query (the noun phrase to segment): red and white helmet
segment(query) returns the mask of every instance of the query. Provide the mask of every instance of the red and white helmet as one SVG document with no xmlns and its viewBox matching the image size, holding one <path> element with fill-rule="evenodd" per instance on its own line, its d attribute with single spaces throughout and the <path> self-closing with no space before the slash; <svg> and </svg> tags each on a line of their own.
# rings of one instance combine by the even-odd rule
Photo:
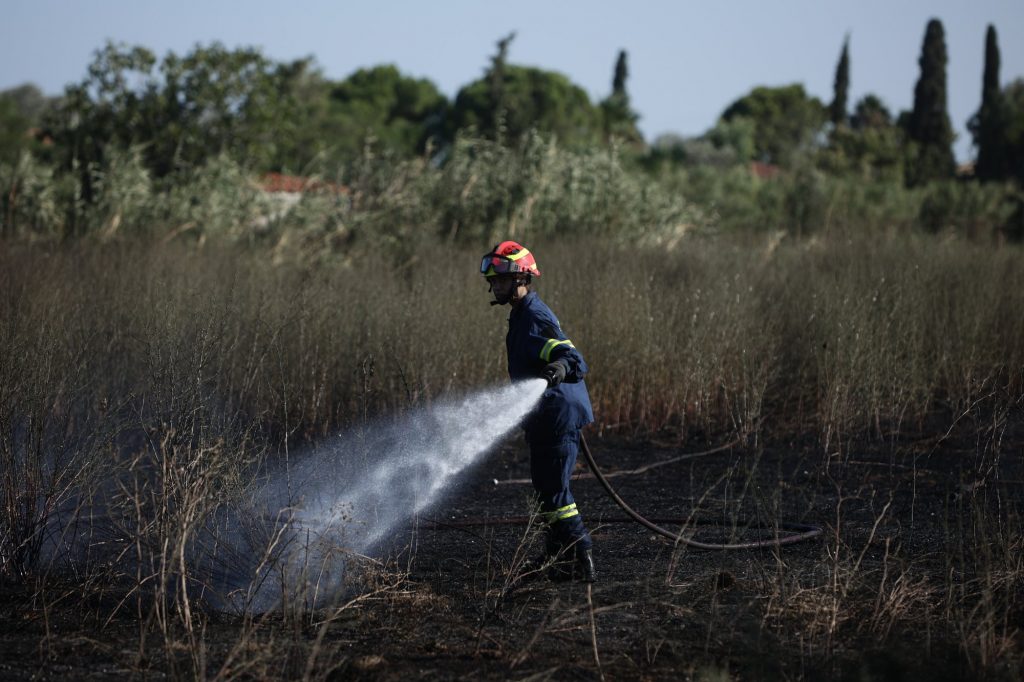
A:
<svg viewBox="0 0 1024 682">
<path fill-rule="evenodd" d="M 541 273 L 538 268 L 534 257 L 528 249 L 514 241 L 504 241 L 493 248 L 491 252 L 483 256 L 480 268 L 481 274 L 488 278 L 504 274 L 522 274 L 539 277 Z"/>
</svg>

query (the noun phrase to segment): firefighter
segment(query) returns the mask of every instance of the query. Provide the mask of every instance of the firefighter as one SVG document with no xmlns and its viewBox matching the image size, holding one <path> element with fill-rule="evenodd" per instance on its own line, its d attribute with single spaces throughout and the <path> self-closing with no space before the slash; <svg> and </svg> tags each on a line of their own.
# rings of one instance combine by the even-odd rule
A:
<svg viewBox="0 0 1024 682">
<path fill-rule="evenodd" d="M 530 449 L 531 478 L 540 502 L 540 511 L 547 525 L 544 562 L 548 564 L 571 552 L 583 582 L 595 582 L 596 576 L 592 554 L 592 541 L 584 525 L 570 490 L 570 478 L 576 463 L 580 439 L 580 429 L 593 421 L 591 403 L 583 378 L 588 369 L 583 357 L 563 332 L 555 315 L 530 288 L 532 278 L 541 276 L 534 257 L 524 246 L 512 241 L 503 241 L 482 258 L 481 272 L 489 284 L 494 298 L 492 305 L 510 304 L 511 309 L 506 340 L 509 375 L 512 381 L 542 377 L 549 383 L 538 406 L 525 420 L 523 426 Z M 556 570 L 552 577 L 569 577 L 565 572 Z"/>
</svg>

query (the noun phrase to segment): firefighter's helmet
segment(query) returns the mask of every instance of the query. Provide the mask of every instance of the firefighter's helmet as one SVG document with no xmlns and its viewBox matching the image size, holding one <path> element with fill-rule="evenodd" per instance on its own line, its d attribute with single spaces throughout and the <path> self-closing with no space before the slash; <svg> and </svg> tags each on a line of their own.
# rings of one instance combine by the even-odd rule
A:
<svg viewBox="0 0 1024 682">
<path fill-rule="evenodd" d="M 480 268 L 481 274 L 488 278 L 505 274 L 521 274 L 540 277 L 540 273 L 534 257 L 528 249 L 514 241 L 504 241 L 494 247 L 491 252 L 483 256 Z"/>
</svg>

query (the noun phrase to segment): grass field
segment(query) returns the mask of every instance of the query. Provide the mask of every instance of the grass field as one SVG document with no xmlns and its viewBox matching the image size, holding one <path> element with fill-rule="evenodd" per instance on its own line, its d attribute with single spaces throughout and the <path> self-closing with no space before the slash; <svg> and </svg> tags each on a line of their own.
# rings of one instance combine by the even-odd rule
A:
<svg viewBox="0 0 1024 682">
<path fill-rule="evenodd" d="M 464 543 L 423 532 L 399 538 L 367 566 L 346 602 L 324 614 L 295 603 L 263 618 L 234 618 L 209 612 L 188 586 L 187 549 L 201 526 L 251 493 L 251 472 L 337 434 L 454 395 L 505 381 L 505 310 L 492 307 L 475 265 L 485 248 L 434 245 L 409 253 L 276 262 L 257 248 L 83 242 L 66 246 L 0 243 L 0 461 L 2 465 L 1 566 L 9 617 L 32 624 L 8 645 L 33 655 L 0 662 L 15 677 L 60 674 L 77 646 L 89 651 L 76 675 L 111 665 L 122 673 L 181 676 L 401 677 L 429 668 L 435 677 L 599 677 L 671 678 L 674 670 L 698 678 L 886 678 L 879 656 L 900 671 L 917 670 L 906 644 L 934 654 L 951 678 L 1015 677 L 1022 671 L 1024 613 L 1016 603 L 1024 570 L 1019 487 L 1024 425 L 1024 251 L 932 236 L 816 237 L 690 234 L 669 246 L 626 247 L 621 241 L 540 239 L 530 243 L 543 272 L 537 287 L 592 368 L 588 382 L 598 421 L 588 431 L 618 469 L 740 438 L 737 448 L 705 468 L 693 462 L 626 486 L 641 506 L 666 515 L 709 515 L 737 527 L 751 515 L 816 523 L 828 531 L 821 544 L 735 558 L 687 553 L 612 523 L 599 537 L 608 579 L 589 596 L 572 587 L 507 589 L 517 568 L 514 549 L 531 538 L 488 528 Z M 483 498 L 493 497 L 500 512 L 522 513 L 527 493 L 489 493 L 490 465 L 524 476 L 522 448 L 509 443 L 499 463 L 486 465 L 457 497 L 466 516 L 483 513 Z M 58 537 L 89 537 L 90 512 L 98 495 L 118 521 L 114 554 L 85 543 L 64 551 Z M 616 513 L 595 490 L 586 492 L 594 520 Z M 763 666 L 750 658 L 752 641 L 775 663 Z M 408 652 L 382 643 L 389 636 L 413 640 Z M 719 600 L 718 577 L 741 585 Z M 447 626 L 415 630 L 414 624 L 438 619 Z M 533 633 L 561 632 L 554 646 Z M 563 623 L 556 603 L 576 614 Z"/>
</svg>

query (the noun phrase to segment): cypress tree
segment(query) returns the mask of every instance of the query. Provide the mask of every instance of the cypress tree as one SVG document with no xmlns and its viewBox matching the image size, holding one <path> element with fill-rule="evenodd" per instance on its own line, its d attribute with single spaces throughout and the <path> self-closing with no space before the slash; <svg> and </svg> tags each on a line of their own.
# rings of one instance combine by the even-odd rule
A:
<svg viewBox="0 0 1024 682">
<path fill-rule="evenodd" d="M 1005 179 L 1007 170 L 1005 160 L 1005 127 L 1003 99 L 999 84 L 1000 56 L 995 27 L 990 24 L 986 30 L 985 61 L 983 76 L 982 99 L 979 110 L 971 120 L 969 126 L 978 150 L 975 171 L 976 177 L 983 181 Z"/>
<path fill-rule="evenodd" d="M 625 85 L 628 77 L 627 54 L 625 50 L 620 50 L 616 62 L 614 72 L 612 88 L 612 96 L 624 99 L 628 98 Z"/>
<path fill-rule="evenodd" d="M 938 19 L 931 19 L 928 23 L 919 61 L 920 76 L 915 88 L 913 109 L 908 118 L 906 126 L 907 136 L 912 145 L 912 155 L 907 164 L 907 184 L 911 186 L 920 185 L 932 180 L 954 177 L 955 163 L 952 151 L 953 134 L 947 107 L 946 65 L 948 60 L 943 25 Z"/>
<path fill-rule="evenodd" d="M 600 104 L 604 121 L 604 128 L 605 136 L 609 138 L 616 136 L 632 142 L 642 142 L 642 137 L 636 127 L 637 115 L 632 111 L 626 87 L 626 81 L 628 77 L 627 54 L 626 50 L 620 50 L 618 54 L 614 69 L 611 94 L 604 100 Z"/>
<path fill-rule="evenodd" d="M 834 96 L 829 108 L 830 121 L 836 126 L 846 123 L 847 119 L 846 111 L 848 98 L 849 80 L 849 57 L 848 52 L 849 36 L 847 35 L 844 41 L 839 61 L 836 68 L 834 83 Z"/>
</svg>

